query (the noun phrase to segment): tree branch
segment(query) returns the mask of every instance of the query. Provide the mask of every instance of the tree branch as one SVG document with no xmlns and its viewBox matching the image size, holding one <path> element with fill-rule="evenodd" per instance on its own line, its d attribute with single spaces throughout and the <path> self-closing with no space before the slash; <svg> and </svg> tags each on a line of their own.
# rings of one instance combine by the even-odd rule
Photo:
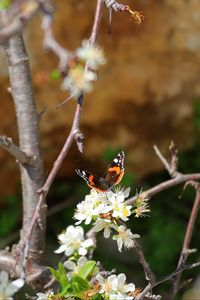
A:
<svg viewBox="0 0 200 300">
<path fill-rule="evenodd" d="M 200 180 L 200 173 L 195 173 L 193 174 L 180 174 L 175 178 L 168 180 L 157 185 L 142 193 L 142 196 L 149 198 L 169 188 L 186 182 L 192 180 Z M 128 205 L 132 205 L 137 198 L 137 196 L 135 196 L 130 198 L 126 201 L 127 206 Z"/>
<path fill-rule="evenodd" d="M 171 153 L 171 161 L 169 164 L 168 162 L 162 154 L 156 145 L 153 147 L 157 155 L 161 161 L 171 177 L 175 178 L 176 177 L 181 174 L 177 171 L 178 160 L 177 155 L 178 152 L 173 141 L 172 141 L 169 147 L 169 149 Z"/>
<path fill-rule="evenodd" d="M 53 18 L 52 15 L 48 14 L 44 14 L 43 18 L 42 19 L 42 28 L 44 32 L 44 45 L 45 49 L 50 50 L 59 58 L 59 62 L 58 67 L 61 72 L 66 72 L 67 65 L 69 60 L 71 57 L 72 56 L 70 52 L 61 46 L 54 38 L 52 27 Z"/>
<path fill-rule="evenodd" d="M 26 235 L 39 200 L 39 196 L 37 192 L 43 183 L 44 179 L 43 174 L 43 162 L 41 154 L 38 124 L 38 115 L 36 111 L 29 66 L 27 57 L 22 37 L 21 35 L 17 35 L 9 39 L 8 43 L 5 46 L 5 52 L 8 60 L 11 89 L 16 112 L 19 133 L 20 149 L 28 155 L 35 158 L 33 163 L 30 165 L 20 165 L 23 201 L 23 224 L 19 246 L 16 253 L 16 263 L 22 266 L 23 262 L 23 253 L 24 247 L 20 248 L 20 246 L 28 241 L 24 241 L 24 237 Z M 44 251 L 45 230 L 46 214 L 44 204 L 40 209 L 39 213 L 41 221 L 42 227 L 39 227 L 37 223 L 30 237 L 30 249 L 27 250 L 32 263 L 41 259 Z"/>
<path fill-rule="evenodd" d="M 190 248 L 190 244 L 192 236 L 194 225 L 196 221 L 198 214 L 198 213 L 200 206 L 200 191 L 199 187 L 197 187 L 195 200 L 193 205 L 189 220 L 187 226 L 185 235 L 182 250 L 179 259 L 177 267 L 177 269 L 181 268 L 186 262 L 189 254 L 191 253 Z M 171 300 L 173 299 L 178 290 L 181 276 L 181 272 L 175 276 L 173 284 L 168 296 L 168 299 Z"/>
<path fill-rule="evenodd" d="M 136 240 L 135 238 L 134 241 L 135 247 L 133 249 L 137 252 L 139 259 L 139 261 L 143 267 L 145 275 L 147 282 L 148 280 L 151 285 L 152 285 L 156 282 L 155 277 L 155 276 L 146 260 L 144 254 L 140 245 Z"/>
<path fill-rule="evenodd" d="M 27 4 L 26 14 L 25 11 L 21 10 L 20 6 L 16 9 L 18 9 L 17 15 L 12 14 L 13 7 L 11 6 L 10 10 L 7 11 L 9 12 L 11 11 L 10 17 L 8 12 L 6 18 L 3 18 L 4 20 L 1 19 L 1 27 L 3 27 L 0 31 L 0 43 L 3 44 L 12 37 L 22 31 L 27 22 L 36 14 L 40 7 L 39 3 L 37 3 L 37 1 L 31 3 L 31 5 Z M 10 23 L 8 22 L 11 21 Z"/>
<path fill-rule="evenodd" d="M 162 279 L 161 279 L 152 285 L 149 283 L 143 291 L 137 296 L 136 296 L 135 300 L 143 300 L 145 295 L 155 287 L 161 284 L 162 283 L 173 279 L 175 275 L 176 275 L 183 272 L 183 271 L 195 268 L 200 266 L 200 260 L 199 262 L 188 265 L 184 265 L 183 267 L 176 270 Z"/>
<path fill-rule="evenodd" d="M 26 164 L 30 165 L 31 164 L 33 160 L 34 159 L 27 155 L 26 154 L 26 153 L 20 150 L 20 148 L 14 144 L 11 138 L 4 136 L 0 136 L 0 146 L 10 153 L 11 155 L 15 157 L 18 162 L 22 164 Z"/>
</svg>

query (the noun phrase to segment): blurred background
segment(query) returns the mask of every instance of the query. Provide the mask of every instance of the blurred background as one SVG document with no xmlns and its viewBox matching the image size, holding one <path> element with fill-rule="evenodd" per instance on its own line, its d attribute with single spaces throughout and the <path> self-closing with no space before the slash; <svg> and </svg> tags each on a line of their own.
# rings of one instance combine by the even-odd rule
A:
<svg viewBox="0 0 200 300">
<path fill-rule="evenodd" d="M 179 150 L 179 171 L 186 173 L 200 171 L 200 145 L 199 141 L 200 121 L 200 0 L 163 0 L 157 1 L 143 0 L 125 2 L 132 8 L 143 12 L 145 19 L 141 25 L 134 24 L 127 13 L 113 13 L 112 26 L 112 33 L 108 35 L 108 9 L 104 10 L 98 43 L 103 47 L 108 62 L 100 70 L 91 95 L 86 95 L 81 120 L 81 129 L 85 137 L 85 148 L 82 156 L 74 144 L 71 149 L 51 189 L 47 199 L 49 209 L 47 227 L 47 252 L 46 263 L 59 260 L 52 253 L 58 247 L 57 234 L 73 222 L 72 216 L 77 203 L 83 200 L 89 189 L 75 173 L 74 168 L 85 168 L 99 175 L 103 174 L 108 164 L 121 149 L 126 152 L 125 175 L 122 184 L 131 187 L 131 195 L 155 185 L 170 178 L 152 149 L 155 143 L 165 156 L 169 157 L 168 148 L 170 141 L 174 141 Z M 43 48 L 43 33 L 41 29 L 40 17 L 36 16 L 26 28 L 24 35 L 31 66 L 33 83 L 38 111 L 43 112 L 40 125 L 42 146 L 47 175 L 69 132 L 73 118 L 76 103 L 73 99 L 57 111 L 54 107 L 68 95 L 60 90 L 61 79 L 56 75 L 57 59 L 52 53 L 46 52 Z M 141 219 L 132 218 L 129 225 L 133 232 L 141 235 L 141 241 L 146 257 L 155 273 L 160 277 L 164 276 L 175 269 L 181 248 L 186 226 L 194 199 L 194 191 L 188 187 L 183 193 L 183 186 L 179 186 L 154 196 L 150 202 L 151 213 L 148 217 Z M 17 241 L 22 218 L 19 167 L 8 153 L 0 148 L 0 249 Z M 64 1 L 58 0 L 55 4 L 56 8 L 54 30 L 56 38 L 63 46 L 72 51 L 81 45 L 82 40 L 89 37 L 93 20 L 95 1 L 87 0 L 72 0 Z M 119 255 L 116 245 L 110 240 L 105 240 L 99 235 L 98 243 L 99 247 L 95 253 L 96 258 L 102 262 L 106 269 L 116 268 L 118 272 L 125 272 L 130 280 L 140 287 L 145 285 L 143 270 L 138 263 L 136 254 L 131 251 L 124 251 L 123 255 Z M 0 88 L 1 94 L 0 133 L 11 137 L 18 144 L 16 120 L 11 96 L 8 89 L 9 83 L 7 65 L 2 51 L 0 55 Z M 198 219 L 191 244 L 192 248 L 200 248 L 199 233 L 200 220 Z M 198 279 L 198 269 L 185 272 L 184 277 Z M 199 258 L 199 252 L 189 257 L 192 262 Z M 168 283 L 159 287 L 158 292 L 168 287 Z"/>
</svg>

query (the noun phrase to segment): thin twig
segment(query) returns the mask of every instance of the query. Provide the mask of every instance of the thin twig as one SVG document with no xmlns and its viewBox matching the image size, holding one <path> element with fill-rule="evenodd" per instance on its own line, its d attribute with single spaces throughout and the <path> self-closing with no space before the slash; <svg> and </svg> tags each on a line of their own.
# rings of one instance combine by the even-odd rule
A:
<svg viewBox="0 0 200 300">
<path fill-rule="evenodd" d="M 45 183 L 42 188 L 38 191 L 41 194 L 47 194 L 52 183 L 57 173 L 61 166 L 66 155 L 67 154 L 74 139 L 76 139 L 78 144 L 79 144 L 79 149 L 82 150 L 82 146 L 81 145 L 83 140 L 83 136 L 79 130 L 79 125 L 82 108 L 82 106 L 81 104 L 77 104 L 76 112 L 70 133 L 66 140 L 66 141 L 58 157 L 54 163 L 53 167 L 48 176 Z"/>
<path fill-rule="evenodd" d="M 72 55 L 70 51 L 67 50 L 58 43 L 55 39 L 53 33 L 52 27 L 53 19 L 52 15 L 48 14 L 44 14 L 42 18 L 42 24 L 41 26 L 44 32 L 44 45 L 45 49 L 50 50 L 59 58 L 59 62 L 58 67 L 61 72 L 65 73 L 66 71 L 69 60 L 70 59 Z"/>
<path fill-rule="evenodd" d="M 146 294 L 150 291 L 155 287 L 161 284 L 162 283 L 167 282 L 165 281 L 173 280 L 174 276 L 178 274 L 183 272 L 183 271 L 195 268 L 200 266 L 200 260 L 199 262 L 188 265 L 185 265 L 181 268 L 176 270 L 162 279 L 158 281 L 152 285 L 149 283 L 141 293 L 137 296 L 136 296 L 135 300 L 142 300 Z"/>
<path fill-rule="evenodd" d="M 177 268 L 179 269 L 180 268 L 186 263 L 188 256 L 191 252 L 189 248 L 190 248 L 190 244 L 192 236 L 194 225 L 196 221 L 198 214 L 198 213 L 200 206 L 200 189 L 198 188 L 197 187 L 196 194 L 196 195 L 192 210 L 190 216 L 187 226 L 185 235 L 182 250 L 179 259 Z M 171 289 L 169 293 L 168 300 L 173 299 L 174 296 L 178 290 L 178 288 L 181 276 L 181 273 L 180 273 L 176 275 Z"/>
<path fill-rule="evenodd" d="M 137 239 L 134 239 L 134 243 L 135 245 L 134 249 L 137 253 L 139 258 L 139 261 L 143 267 L 145 275 L 147 282 L 148 280 L 151 285 L 152 285 L 156 282 L 155 277 L 155 276 L 146 260 L 144 254 L 140 245 L 136 240 Z"/>
<path fill-rule="evenodd" d="M 175 145 L 174 141 L 171 141 L 169 148 L 171 155 L 171 164 L 170 162 L 171 175 L 172 177 L 176 177 L 179 173 L 177 172 L 178 164 L 178 150 Z"/>
<path fill-rule="evenodd" d="M 33 159 L 31 156 L 29 156 L 16 145 L 13 142 L 11 138 L 4 136 L 0 136 L 0 146 L 10 153 L 13 157 L 14 156 L 17 161 L 22 164 L 26 164 L 30 165 L 32 163 Z"/>
<path fill-rule="evenodd" d="M 193 174 L 180 174 L 175 178 L 165 181 L 157 185 L 142 193 L 143 196 L 149 198 L 169 188 L 186 182 L 192 180 L 200 180 L 200 173 L 195 173 Z M 126 201 L 127 206 L 128 205 L 132 205 L 137 198 L 137 196 L 135 196 L 130 198 Z"/>
<path fill-rule="evenodd" d="M 54 163 L 53 167 L 48 176 L 45 183 L 41 189 L 39 191 L 40 194 L 47 194 L 52 183 L 57 173 L 60 168 L 67 153 L 74 139 L 76 140 L 78 148 L 80 152 L 83 152 L 83 136 L 79 129 L 80 118 L 82 110 L 83 99 L 83 95 L 81 95 L 78 100 L 77 106 L 72 126 L 70 133 L 58 157 Z M 102 0 L 98 0 L 97 2 L 95 16 L 91 34 L 90 38 L 90 42 L 92 46 L 96 41 L 100 23 L 103 2 Z"/>
</svg>

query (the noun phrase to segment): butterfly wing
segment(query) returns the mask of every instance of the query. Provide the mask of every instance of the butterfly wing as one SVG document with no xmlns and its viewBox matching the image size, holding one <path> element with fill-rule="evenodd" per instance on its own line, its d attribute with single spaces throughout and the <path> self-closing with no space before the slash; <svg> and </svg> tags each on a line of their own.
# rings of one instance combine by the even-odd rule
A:
<svg viewBox="0 0 200 300">
<path fill-rule="evenodd" d="M 75 169 L 76 173 L 85 180 L 88 186 L 100 192 L 104 192 L 108 190 L 111 186 L 104 178 L 100 177 L 97 176 L 85 170 L 83 170 Z"/>
<path fill-rule="evenodd" d="M 124 161 L 125 155 L 123 151 L 120 151 L 116 157 L 115 157 L 113 161 L 109 166 L 106 171 L 104 177 L 105 179 L 111 186 L 116 185 L 120 182 L 124 174 Z"/>
</svg>

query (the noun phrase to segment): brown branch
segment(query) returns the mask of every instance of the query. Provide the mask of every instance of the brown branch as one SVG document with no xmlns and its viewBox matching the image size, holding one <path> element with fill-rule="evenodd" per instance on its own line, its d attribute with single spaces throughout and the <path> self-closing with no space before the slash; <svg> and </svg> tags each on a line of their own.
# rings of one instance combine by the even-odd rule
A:
<svg viewBox="0 0 200 300">
<path fill-rule="evenodd" d="M 162 279 L 158 281 L 152 285 L 149 283 L 146 287 L 139 295 L 135 297 L 135 300 L 143 300 L 145 295 L 155 287 L 161 284 L 162 283 L 167 282 L 165 281 L 173 280 L 174 276 L 178 274 L 183 272 L 183 271 L 195 268 L 200 266 L 200 260 L 199 262 L 188 265 L 184 265 L 184 266 L 176 270 Z"/>
<path fill-rule="evenodd" d="M 36 2 L 34 2 L 34 6 L 32 1 L 32 6 L 28 7 L 30 8 L 26 10 L 26 14 L 24 11 L 20 11 L 20 7 L 19 10 L 19 14 L 18 12 L 17 16 L 9 16 L 9 14 L 6 16 L 6 20 L 2 20 L 1 18 L 1 27 L 3 27 L 0 31 L 0 43 L 3 44 L 10 38 L 12 37 L 23 30 L 24 27 L 27 23 L 38 11 L 40 7 L 40 5 Z M 9 25 L 9 19 L 11 20 L 11 23 Z M 12 6 L 11 9 L 12 11 Z"/>
<path fill-rule="evenodd" d="M 21 233 L 21 239 L 19 245 L 20 246 L 26 235 L 39 200 L 39 196 L 37 192 L 43 183 L 44 179 L 43 174 L 43 163 L 41 154 L 39 132 L 38 115 L 36 111 L 29 66 L 28 59 L 24 45 L 23 40 L 21 35 L 17 35 L 9 39 L 9 40 L 5 47 L 5 52 L 8 60 L 11 89 L 16 112 L 19 133 L 20 149 L 28 155 L 35 158 L 33 163 L 30 165 L 20 165 L 21 178 L 23 201 L 23 225 Z M 46 220 L 45 205 L 38 210 L 43 227 L 35 226 L 31 236 L 30 237 L 30 248 L 28 252 L 31 258 L 31 262 L 38 261 L 42 258 L 44 248 L 45 232 L 45 222 Z M 22 266 L 23 262 L 23 252 L 18 246 L 16 249 L 16 263 Z"/>
<path fill-rule="evenodd" d="M 62 149 L 55 162 L 54 163 L 53 167 L 48 176 L 45 183 L 41 189 L 40 188 L 39 193 L 45 195 L 47 194 L 52 183 L 65 158 L 67 153 L 74 139 L 76 140 L 78 148 L 80 152 L 83 152 L 83 136 L 79 129 L 80 118 L 82 110 L 83 99 L 83 95 L 81 95 L 78 100 L 78 101 L 74 118 L 71 130 L 69 135 Z M 97 3 L 94 21 L 92 30 L 90 38 L 90 42 L 92 46 L 96 41 L 100 23 L 102 6 L 103 4 L 102 0 L 98 0 Z"/>
<path fill-rule="evenodd" d="M 142 193 L 142 196 L 149 198 L 169 188 L 186 182 L 192 180 L 200 180 L 200 175 L 199 173 L 196 173 L 192 174 L 180 174 L 175 178 L 168 180 L 157 185 Z M 137 196 L 135 196 L 130 198 L 126 201 L 127 206 L 128 205 L 132 205 L 137 198 Z"/>
<path fill-rule="evenodd" d="M 56 41 L 54 37 L 52 28 L 53 18 L 50 14 L 44 14 L 44 15 L 42 19 L 42 25 L 41 25 L 44 32 L 44 45 L 45 49 L 50 50 L 59 58 L 59 62 L 58 67 L 61 72 L 66 72 L 67 67 L 69 60 L 71 57 L 72 56 L 70 52 L 63 47 Z"/>
<path fill-rule="evenodd" d="M 82 108 L 82 104 L 80 100 L 80 104 L 78 103 L 76 108 L 76 112 L 74 118 L 74 119 L 70 133 L 58 157 L 54 163 L 53 167 L 47 178 L 45 183 L 42 188 L 38 191 L 41 194 L 45 195 L 47 194 L 52 183 L 66 156 L 74 139 L 78 140 L 77 141 L 78 147 L 81 151 L 82 153 L 82 146 L 83 136 L 79 130 L 79 125 Z"/>
<path fill-rule="evenodd" d="M 18 267 L 16 267 L 16 263 L 15 259 L 8 251 L 4 250 L 2 251 L 0 251 L 0 270 L 4 270 L 6 271 L 13 276 L 18 277 L 20 276 L 20 272 Z"/>
<path fill-rule="evenodd" d="M 6 12 L 1 13 L 0 20 L 1 29 L 0 30 L 0 44 L 3 44 L 10 39 L 10 38 L 19 33 L 23 30 L 25 26 L 36 14 L 39 10 L 46 14 L 51 14 L 53 10 L 53 6 L 51 2 L 51 0 L 38 0 L 32 1 L 20 0 L 16 0 L 9 8 Z"/>
<path fill-rule="evenodd" d="M 177 172 L 177 167 L 178 161 L 177 154 L 177 150 L 175 146 L 174 142 L 171 142 L 169 149 L 171 153 L 171 161 L 169 164 L 168 162 L 162 154 L 156 145 L 153 147 L 157 155 L 161 161 L 171 177 L 175 178 L 176 177 L 181 173 Z"/>
<path fill-rule="evenodd" d="M 198 214 L 198 213 L 200 206 L 200 191 L 199 186 L 196 191 L 196 195 L 195 199 L 190 216 L 187 226 L 185 235 L 182 250 L 179 259 L 177 269 L 181 268 L 186 262 L 189 254 L 191 253 L 190 248 L 190 244 L 192 236 L 193 230 Z M 175 276 L 173 284 L 168 297 L 169 300 L 174 298 L 174 296 L 177 292 L 179 287 L 179 283 L 181 278 L 181 272 Z"/>
<path fill-rule="evenodd" d="M 155 276 L 146 260 L 144 254 L 140 245 L 136 240 L 137 239 L 134 239 L 134 243 L 135 245 L 134 249 L 137 253 L 139 258 L 139 261 L 143 267 L 145 275 L 147 282 L 148 280 L 151 285 L 152 285 L 156 282 L 155 277 Z"/>
<path fill-rule="evenodd" d="M 30 165 L 32 163 L 33 159 L 33 158 L 29 156 L 17 146 L 14 144 L 11 138 L 4 136 L 0 136 L 0 146 L 10 153 L 11 155 L 15 157 L 18 162 L 22 164 L 26 164 Z"/>
</svg>

